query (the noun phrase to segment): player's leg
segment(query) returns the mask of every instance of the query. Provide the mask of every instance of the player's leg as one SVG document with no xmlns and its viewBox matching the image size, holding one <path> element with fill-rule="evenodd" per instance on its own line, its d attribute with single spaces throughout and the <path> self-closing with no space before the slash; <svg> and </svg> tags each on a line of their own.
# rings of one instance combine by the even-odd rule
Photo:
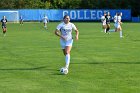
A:
<svg viewBox="0 0 140 93">
<path fill-rule="evenodd" d="M 62 39 L 60 39 L 60 43 L 63 51 L 63 53 L 65 56 L 65 65 L 66 63 L 65 67 L 68 68 L 69 68 L 70 60 L 70 52 L 72 47 L 73 41 L 73 39 L 71 40 L 66 41 Z"/>
<path fill-rule="evenodd" d="M 7 31 L 6 27 L 3 27 L 3 35 L 6 36 L 6 31 Z"/>
<path fill-rule="evenodd" d="M 47 22 L 44 22 L 44 28 L 47 28 Z"/>
<path fill-rule="evenodd" d="M 104 32 L 104 25 L 102 23 L 102 27 L 103 31 L 100 32 Z"/>
<path fill-rule="evenodd" d="M 110 29 L 109 32 L 116 32 L 115 29 L 116 31 L 116 27 L 114 23 L 114 29 Z"/>
<path fill-rule="evenodd" d="M 63 54 L 65 55 L 65 67 L 68 68 L 69 68 L 70 58 L 70 56 L 71 46 L 66 46 L 65 49 L 61 49 L 63 50 Z"/>
<path fill-rule="evenodd" d="M 118 30 L 118 24 L 114 24 L 115 28 L 115 32 L 119 31 Z"/>
<path fill-rule="evenodd" d="M 6 27 L 2 26 L 3 34 L 5 33 L 5 28 Z"/>
<path fill-rule="evenodd" d="M 102 27 L 103 31 L 100 32 L 104 32 L 104 29 L 103 24 Z"/>
<path fill-rule="evenodd" d="M 106 28 L 108 27 L 104 24 L 103 23 L 103 27 L 105 34 L 106 32 Z"/>
<path fill-rule="evenodd" d="M 21 22 L 22 26 L 23 24 L 23 19 Z"/>
<path fill-rule="evenodd" d="M 110 29 L 110 24 L 107 24 L 106 34 L 107 33 L 108 33 Z"/>
<path fill-rule="evenodd" d="M 43 25 L 44 24 L 44 29 L 46 27 L 45 24 L 46 25 L 44 21 Z"/>
<path fill-rule="evenodd" d="M 47 28 L 47 21 L 46 23 L 46 30 Z"/>
<path fill-rule="evenodd" d="M 123 37 L 121 25 L 119 28 L 120 36 L 121 39 Z"/>
<path fill-rule="evenodd" d="M 70 60 L 70 52 L 72 48 L 73 40 L 73 39 L 66 41 L 65 52 L 65 58 L 66 66 L 64 67 L 69 68 Z"/>
<path fill-rule="evenodd" d="M 109 32 L 115 32 L 115 29 L 110 29 Z"/>
<path fill-rule="evenodd" d="M 70 53 L 72 46 L 66 46 L 65 49 L 65 58 L 66 66 L 64 67 L 69 68 L 70 60 Z"/>
<path fill-rule="evenodd" d="M 65 64 L 66 64 L 65 67 L 66 65 L 69 66 L 69 61 L 70 59 L 69 56 L 66 56 L 68 52 L 67 50 L 69 49 L 66 47 L 66 41 L 62 39 L 60 39 L 60 43 L 63 53 L 65 57 Z M 69 60 L 68 59 L 69 59 Z M 67 64 L 68 64 L 68 65 Z"/>
</svg>

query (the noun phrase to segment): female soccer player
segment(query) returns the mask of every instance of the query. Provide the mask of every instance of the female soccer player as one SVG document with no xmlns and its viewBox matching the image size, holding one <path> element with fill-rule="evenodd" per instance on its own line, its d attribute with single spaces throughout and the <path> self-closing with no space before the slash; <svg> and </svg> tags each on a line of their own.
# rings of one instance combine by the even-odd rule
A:
<svg viewBox="0 0 140 93">
<path fill-rule="evenodd" d="M 23 25 L 23 19 L 22 14 L 19 19 L 20 19 L 20 25 Z"/>
<path fill-rule="evenodd" d="M 102 29 L 103 27 L 105 34 L 106 32 L 107 27 L 106 22 L 106 15 L 107 15 L 105 11 L 104 14 L 101 18 L 102 25 Z"/>
<path fill-rule="evenodd" d="M 122 27 L 121 26 L 122 22 L 121 21 L 122 13 L 118 13 L 117 18 L 116 16 L 115 28 L 115 32 L 119 31 L 120 33 L 120 38 L 122 38 L 123 37 L 122 32 Z"/>
<path fill-rule="evenodd" d="M 72 48 L 73 40 L 72 34 L 72 30 L 75 30 L 76 34 L 76 40 L 78 40 L 79 32 L 75 25 L 74 24 L 70 22 L 70 17 L 67 15 L 66 14 L 63 18 L 63 22 L 58 25 L 55 31 L 55 34 L 60 37 L 60 42 L 63 52 L 65 56 L 65 61 L 66 63 L 65 68 L 69 69 L 67 68 L 69 68 L 70 58 L 70 52 Z"/>
<path fill-rule="evenodd" d="M 4 15 L 2 20 L 1 18 L 2 28 L 4 37 L 6 34 L 7 29 L 6 26 L 7 20 L 5 16 Z"/>
<path fill-rule="evenodd" d="M 47 28 L 47 22 L 49 22 L 49 20 L 47 16 L 45 15 L 44 14 L 43 20 L 44 28 L 48 29 Z"/>
<path fill-rule="evenodd" d="M 110 12 L 107 12 L 107 15 L 105 16 L 106 20 L 106 27 L 107 25 L 106 33 L 108 33 L 110 29 L 110 21 L 111 15 L 110 17 Z"/>
</svg>

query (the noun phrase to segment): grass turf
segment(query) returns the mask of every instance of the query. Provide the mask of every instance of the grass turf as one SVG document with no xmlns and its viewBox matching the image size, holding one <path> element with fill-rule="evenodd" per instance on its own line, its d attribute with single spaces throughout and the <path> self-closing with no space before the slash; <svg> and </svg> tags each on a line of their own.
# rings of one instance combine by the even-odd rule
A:
<svg viewBox="0 0 140 93">
<path fill-rule="evenodd" d="M 139 36 L 140 34 L 139 29 L 140 23 L 123 23 L 123 30 L 124 38 L 119 38 L 119 33 L 112 32 L 111 34 L 106 34 L 102 32 L 101 25 L 100 23 L 91 23 L 93 22 L 88 23 L 84 22 L 85 23 L 80 23 L 76 22 L 75 24 L 78 28 L 80 33 L 79 37 L 79 41 L 74 41 L 73 47 L 71 53 L 71 60 L 69 72 L 67 75 L 62 75 L 59 73 L 59 69 L 64 66 L 65 62 L 64 61 L 64 57 L 61 50 L 59 43 L 59 38 L 54 35 L 54 31 L 59 22 L 50 22 L 48 25 L 48 30 L 43 28 L 43 24 L 39 23 L 24 23 L 23 27 L 18 24 L 13 24 L 11 23 L 7 24 L 8 31 L 6 37 L 3 37 L 2 32 L 0 35 L 0 93 L 139 93 L 140 89 L 140 56 L 139 58 L 140 52 L 140 41 Z"/>
</svg>

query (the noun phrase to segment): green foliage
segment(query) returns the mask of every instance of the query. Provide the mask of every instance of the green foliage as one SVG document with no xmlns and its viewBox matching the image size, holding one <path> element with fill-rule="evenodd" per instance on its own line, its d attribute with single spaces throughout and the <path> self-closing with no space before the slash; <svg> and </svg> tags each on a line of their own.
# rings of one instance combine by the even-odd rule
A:
<svg viewBox="0 0 140 93">
<path fill-rule="evenodd" d="M 43 8 L 48 9 L 132 9 L 132 15 L 136 16 L 139 15 L 140 15 L 140 2 L 137 0 L 1 0 L 0 3 L 0 9 L 45 9 Z"/>
<path fill-rule="evenodd" d="M 17 9 L 22 8 L 47 8 L 45 7 L 52 8 L 63 8 L 67 9 L 84 8 L 88 9 L 97 8 L 132 8 L 132 5 L 134 8 L 134 4 L 138 2 L 135 0 L 1 0 L 0 5 L 1 5 L 0 8 L 9 8 L 9 9 L 13 8 Z"/>
<path fill-rule="evenodd" d="M 0 3 L 0 9 L 14 9 L 15 5 L 15 0 L 1 0 Z"/>
<path fill-rule="evenodd" d="M 21 8 L 25 7 L 25 3 L 24 0 L 16 0 L 15 3 L 15 8 L 19 9 L 23 9 Z"/>
</svg>

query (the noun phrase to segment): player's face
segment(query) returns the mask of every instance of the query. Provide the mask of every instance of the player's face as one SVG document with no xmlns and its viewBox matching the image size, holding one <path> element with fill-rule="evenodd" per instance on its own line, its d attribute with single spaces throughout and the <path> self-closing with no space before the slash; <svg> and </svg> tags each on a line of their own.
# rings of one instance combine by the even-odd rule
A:
<svg viewBox="0 0 140 93">
<path fill-rule="evenodd" d="M 3 16 L 3 20 L 4 19 L 7 17 Z"/>
<path fill-rule="evenodd" d="M 105 16 L 108 14 L 104 13 L 104 17 Z"/>
<path fill-rule="evenodd" d="M 69 23 L 70 19 L 69 16 L 66 16 L 64 19 L 64 23 L 67 23 L 65 24 Z"/>
<path fill-rule="evenodd" d="M 108 15 L 110 15 L 110 12 L 108 12 Z"/>
<path fill-rule="evenodd" d="M 122 16 L 122 13 L 120 13 L 120 16 Z"/>
</svg>

